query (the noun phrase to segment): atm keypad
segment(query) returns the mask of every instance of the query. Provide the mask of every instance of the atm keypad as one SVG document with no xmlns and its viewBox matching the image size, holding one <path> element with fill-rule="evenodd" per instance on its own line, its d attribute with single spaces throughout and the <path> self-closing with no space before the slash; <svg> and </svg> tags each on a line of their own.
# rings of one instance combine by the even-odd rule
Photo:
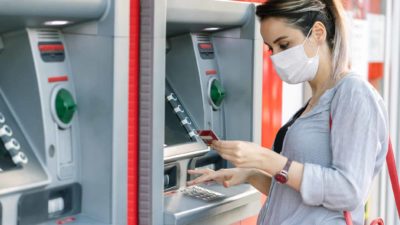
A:
<svg viewBox="0 0 400 225">
<path fill-rule="evenodd" d="M 205 201 L 212 201 L 219 200 L 225 198 L 225 195 L 199 186 L 192 186 L 181 190 L 186 195 L 195 198 Z"/>
</svg>

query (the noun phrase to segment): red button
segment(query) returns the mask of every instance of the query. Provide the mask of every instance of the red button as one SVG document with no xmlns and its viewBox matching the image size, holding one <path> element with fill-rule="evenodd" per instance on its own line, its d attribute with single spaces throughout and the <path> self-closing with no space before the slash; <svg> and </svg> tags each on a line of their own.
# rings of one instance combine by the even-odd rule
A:
<svg viewBox="0 0 400 225">
<path fill-rule="evenodd" d="M 217 74 L 217 70 L 207 70 L 206 73 L 206 75 L 216 75 Z"/>
<path fill-rule="evenodd" d="M 212 45 L 210 44 L 200 44 L 200 46 L 199 44 L 200 48 L 205 49 L 212 49 Z"/>
<path fill-rule="evenodd" d="M 51 45 L 53 44 L 46 44 L 44 45 L 39 45 L 39 48 L 40 52 L 58 51 L 64 51 L 64 46 L 61 44 L 57 44 Z"/>
<path fill-rule="evenodd" d="M 68 81 L 68 76 L 59 76 L 55 77 L 49 77 L 48 80 L 49 83 L 60 82 L 64 81 Z"/>
</svg>

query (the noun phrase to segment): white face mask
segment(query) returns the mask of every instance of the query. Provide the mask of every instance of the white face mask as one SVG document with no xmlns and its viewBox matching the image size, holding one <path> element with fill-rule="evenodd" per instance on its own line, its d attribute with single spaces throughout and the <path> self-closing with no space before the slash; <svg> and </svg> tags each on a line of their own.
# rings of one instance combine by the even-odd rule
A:
<svg viewBox="0 0 400 225">
<path fill-rule="evenodd" d="M 304 45 L 308 38 L 311 32 L 311 29 L 303 44 L 296 46 L 271 56 L 272 61 L 275 69 L 282 80 L 290 84 L 296 84 L 315 79 L 319 64 L 319 54 L 318 56 L 319 49 L 319 45 L 316 54 L 313 58 L 308 58 L 304 49 Z"/>
</svg>

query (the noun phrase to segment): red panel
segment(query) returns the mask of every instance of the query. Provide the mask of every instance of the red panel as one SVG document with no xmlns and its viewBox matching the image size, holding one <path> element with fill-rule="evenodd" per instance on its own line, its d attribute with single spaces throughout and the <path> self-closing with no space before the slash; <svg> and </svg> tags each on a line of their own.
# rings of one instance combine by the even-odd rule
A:
<svg viewBox="0 0 400 225">
<path fill-rule="evenodd" d="M 199 44 L 199 47 L 202 49 L 212 49 L 213 48 L 212 44 Z"/>
<path fill-rule="evenodd" d="M 270 59 L 270 52 L 268 51 L 268 47 L 264 44 L 264 54 L 263 77 L 263 88 L 262 123 L 262 145 L 268 148 L 272 148 L 276 133 L 277 133 L 281 126 L 282 116 L 282 81 L 276 73 L 273 67 L 272 61 Z"/>
<path fill-rule="evenodd" d="M 48 80 L 49 83 L 59 82 L 68 81 L 68 76 L 57 76 L 55 77 L 49 77 Z"/>
<path fill-rule="evenodd" d="M 216 75 L 217 74 L 217 70 L 207 70 L 206 73 L 206 75 Z"/>
<path fill-rule="evenodd" d="M 377 90 L 381 92 L 381 82 L 383 78 L 384 74 L 384 62 L 369 62 L 368 79 L 369 81 Z M 369 6 L 368 10 L 370 13 L 377 14 L 382 14 L 382 7 L 381 9 L 382 0 L 369 0 Z"/>
<path fill-rule="evenodd" d="M 140 21 L 140 0 L 130 0 L 130 29 L 129 52 L 129 71 L 128 116 L 128 182 L 127 218 L 127 225 L 138 225 L 138 127 L 139 123 L 138 119 L 139 101 L 139 55 Z"/>
<path fill-rule="evenodd" d="M 382 1 L 380 0 L 369 0 L 369 12 L 372 13 L 376 14 L 380 14 L 382 13 L 381 4 Z"/>
<path fill-rule="evenodd" d="M 39 51 L 42 52 L 47 52 L 58 51 L 56 52 L 60 51 L 64 51 L 64 46 L 61 44 L 40 44 L 39 47 Z"/>
<path fill-rule="evenodd" d="M 368 78 L 369 80 L 382 79 L 384 74 L 384 63 L 382 62 L 370 62 L 369 65 L 369 74 Z"/>
</svg>

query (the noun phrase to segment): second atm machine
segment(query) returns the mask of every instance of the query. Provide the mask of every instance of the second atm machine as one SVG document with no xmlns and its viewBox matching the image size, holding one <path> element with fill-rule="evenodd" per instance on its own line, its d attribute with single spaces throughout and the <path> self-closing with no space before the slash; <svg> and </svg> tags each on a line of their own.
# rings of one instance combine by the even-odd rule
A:
<svg viewBox="0 0 400 225">
<path fill-rule="evenodd" d="M 260 206 L 260 194 L 248 184 L 239 185 L 227 189 L 217 184 L 204 184 L 187 188 L 186 182 L 194 178 L 186 173 L 188 169 L 209 168 L 216 170 L 232 166 L 211 149 L 199 138 L 197 130 L 213 130 L 221 139 L 228 140 L 259 141 L 260 132 L 257 123 L 260 123 L 259 99 L 255 93 L 261 89 L 259 79 L 261 75 L 262 43 L 259 36 L 258 22 L 254 15 L 254 5 L 245 3 L 213 1 L 167 1 L 167 8 L 165 104 L 164 176 L 164 224 L 171 225 L 186 224 L 207 225 L 216 224 L 220 225 L 233 223 L 257 214 Z"/>
</svg>

